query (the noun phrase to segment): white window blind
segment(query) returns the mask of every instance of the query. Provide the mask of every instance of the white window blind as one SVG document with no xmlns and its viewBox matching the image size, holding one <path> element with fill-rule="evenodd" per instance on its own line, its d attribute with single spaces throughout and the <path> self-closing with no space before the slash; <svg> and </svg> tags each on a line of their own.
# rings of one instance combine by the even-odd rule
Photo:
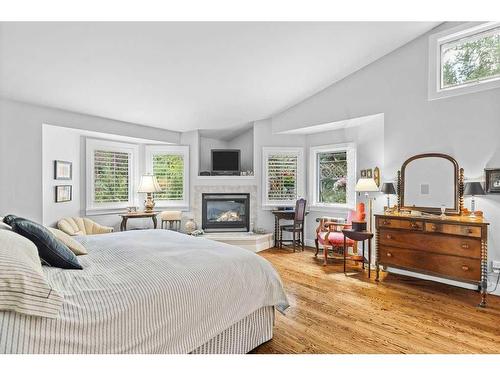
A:
<svg viewBox="0 0 500 375">
<path fill-rule="evenodd" d="M 155 154 L 153 157 L 153 173 L 157 178 L 159 184 L 162 189 L 162 192 L 153 194 L 157 200 L 184 200 L 184 159 L 182 155 L 160 154 Z"/>
<path fill-rule="evenodd" d="M 87 214 L 91 214 L 95 211 L 121 209 L 130 206 L 136 205 L 134 188 L 137 176 L 138 146 L 133 144 L 111 141 L 102 139 L 86 138 L 86 206 Z"/>
<path fill-rule="evenodd" d="M 158 206 L 170 207 L 175 207 L 186 210 L 189 206 L 189 146 L 150 145 L 145 146 L 146 172 L 155 174 L 162 191 L 154 194 Z"/>
<path fill-rule="evenodd" d="M 265 184 L 264 195 L 264 205 L 292 205 L 303 193 L 303 150 L 300 148 L 283 148 L 279 149 L 269 148 L 264 148 L 263 156 L 264 160 L 264 169 L 265 173 L 263 183 Z"/>
<path fill-rule="evenodd" d="M 130 179 L 129 170 L 131 157 L 129 153 L 96 149 L 93 154 L 94 162 L 94 203 L 101 203 L 129 202 L 129 183 Z"/>
</svg>

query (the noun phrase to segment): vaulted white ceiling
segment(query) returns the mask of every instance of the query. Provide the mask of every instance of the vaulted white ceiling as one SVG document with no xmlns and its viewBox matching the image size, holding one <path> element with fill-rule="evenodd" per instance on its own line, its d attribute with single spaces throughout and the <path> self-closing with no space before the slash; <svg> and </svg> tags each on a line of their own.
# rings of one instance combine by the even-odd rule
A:
<svg viewBox="0 0 500 375">
<path fill-rule="evenodd" d="M 198 129 L 219 129 L 241 127 L 251 121 L 266 118 L 291 106 L 379 58 L 436 26 L 437 22 L 392 22 L 244 23 L 0 23 L 0 95 L 8 98 L 109 118 L 179 131 Z"/>
</svg>

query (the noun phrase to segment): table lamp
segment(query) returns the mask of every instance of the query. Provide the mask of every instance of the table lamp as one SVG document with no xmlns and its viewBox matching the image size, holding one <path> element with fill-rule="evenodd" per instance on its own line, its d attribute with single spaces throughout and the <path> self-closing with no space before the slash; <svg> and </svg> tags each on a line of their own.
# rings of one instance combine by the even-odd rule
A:
<svg viewBox="0 0 500 375">
<path fill-rule="evenodd" d="M 379 191 L 379 189 L 374 179 L 372 178 L 360 178 L 357 183 L 355 187 L 355 191 L 358 192 L 364 192 L 369 204 L 369 230 L 372 231 L 372 199 L 369 195 L 369 192 L 374 192 Z"/>
<path fill-rule="evenodd" d="M 480 182 L 466 182 L 465 184 L 464 195 L 472 197 L 471 202 L 471 212 L 470 216 L 475 216 L 475 198 L 473 198 L 477 195 L 485 195 L 485 192 Z"/>
<path fill-rule="evenodd" d="M 155 176 L 150 174 L 146 174 L 141 177 L 140 182 L 138 190 L 138 193 L 147 193 L 147 197 L 144 203 L 145 207 L 145 212 L 150 212 L 154 209 L 155 203 L 151 193 L 161 192 L 162 190 Z"/>
<path fill-rule="evenodd" d="M 386 194 L 387 198 L 387 210 L 390 210 L 390 195 L 395 195 L 396 193 L 394 186 L 394 184 L 390 182 L 385 182 L 387 183 L 383 183 L 380 191 L 385 194 Z"/>
</svg>

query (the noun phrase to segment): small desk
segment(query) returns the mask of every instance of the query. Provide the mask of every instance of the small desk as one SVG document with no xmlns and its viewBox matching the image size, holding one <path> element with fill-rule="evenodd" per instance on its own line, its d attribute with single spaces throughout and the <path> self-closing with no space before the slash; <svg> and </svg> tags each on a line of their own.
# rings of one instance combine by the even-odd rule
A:
<svg viewBox="0 0 500 375">
<path fill-rule="evenodd" d="M 364 231 L 355 231 L 351 229 L 345 229 L 341 231 L 344 235 L 344 249 L 343 253 L 344 263 L 344 274 L 346 271 L 346 259 L 351 259 L 356 261 L 360 261 L 354 257 L 347 257 L 347 251 L 346 238 L 349 238 L 355 241 L 362 241 L 362 267 L 364 270 L 365 259 L 366 261 L 365 254 L 365 240 L 368 240 L 368 257 L 367 261 L 368 267 L 368 279 L 371 275 L 371 240 L 374 235 L 372 232 Z"/>
<path fill-rule="evenodd" d="M 295 210 L 272 210 L 272 212 L 274 216 L 275 223 L 274 230 L 274 247 L 278 247 L 279 246 L 280 226 L 280 221 L 281 219 L 286 220 L 294 220 L 295 214 Z M 306 215 L 310 212 L 306 210 L 305 215 Z"/>
<path fill-rule="evenodd" d="M 137 218 L 151 218 L 153 222 L 154 228 L 155 230 L 157 227 L 157 221 L 156 216 L 158 215 L 159 211 L 153 211 L 149 212 L 132 212 L 121 214 L 118 215 L 122 217 L 122 221 L 120 226 L 120 230 L 122 231 L 126 231 L 126 228 L 128 219 Z"/>
</svg>

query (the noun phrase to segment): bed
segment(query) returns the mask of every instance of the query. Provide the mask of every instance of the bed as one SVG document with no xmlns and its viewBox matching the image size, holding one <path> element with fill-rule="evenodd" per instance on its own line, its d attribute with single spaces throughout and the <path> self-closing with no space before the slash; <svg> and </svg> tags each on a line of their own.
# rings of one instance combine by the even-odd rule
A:
<svg viewBox="0 0 500 375">
<path fill-rule="evenodd" d="M 57 319 L 29 316 L 11 312 L 0 312 L 0 353 L 246 353 L 255 347 L 272 338 L 275 309 L 282 312 L 289 306 L 279 276 L 270 263 L 261 257 L 247 250 L 205 239 L 188 236 L 168 230 L 138 230 L 75 238 L 87 248 L 88 254 L 78 258 L 84 270 L 65 270 L 43 266 L 43 271 L 52 287 L 64 295 L 64 303 Z"/>
</svg>

